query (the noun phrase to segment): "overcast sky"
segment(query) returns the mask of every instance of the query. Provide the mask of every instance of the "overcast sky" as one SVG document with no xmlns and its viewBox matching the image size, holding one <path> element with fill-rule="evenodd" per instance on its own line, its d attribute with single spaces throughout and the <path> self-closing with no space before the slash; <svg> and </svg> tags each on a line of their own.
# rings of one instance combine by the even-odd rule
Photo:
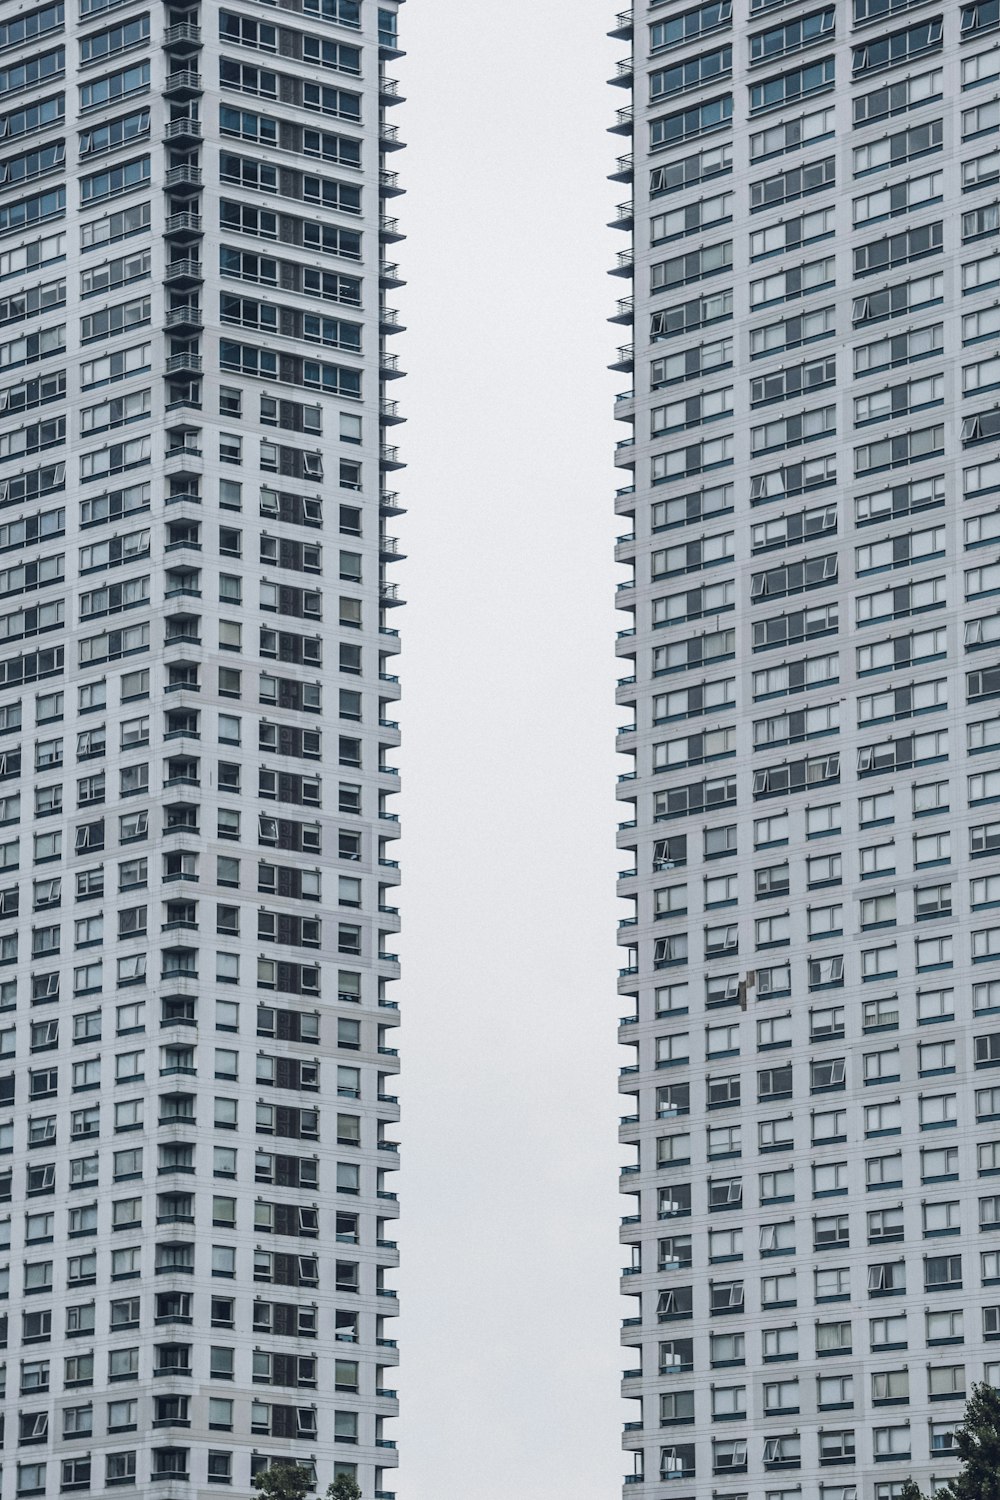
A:
<svg viewBox="0 0 1000 1500">
<path fill-rule="evenodd" d="M 404 632 L 402 915 L 403 1123 L 401 1252 L 401 1475 L 385 1480 L 403 1500 L 608 1500 L 621 1483 L 618 1300 L 616 1018 L 628 1005 L 615 998 L 614 797 L 613 535 L 628 528 L 613 517 L 612 396 L 629 378 L 606 372 L 612 346 L 625 336 L 604 322 L 625 286 L 606 273 L 624 239 L 604 227 L 624 188 L 606 183 L 614 155 L 628 144 L 605 133 L 618 97 L 604 82 L 628 44 L 607 41 L 614 0 L 511 0 L 497 7 L 463 0 L 408 0 L 399 21 L 407 58 L 391 65 L 408 98 L 393 114 L 410 148 L 395 158 L 409 192 L 397 205 L 408 240 L 396 249 L 410 286 L 390 295 L 410 329 L 394 343 L 410 378 L 393 389 L 411 420 L 397 432 L 409 468 L 398 484 L 410 514 L 395 526 L 410 555 L 395 571 L 409 605 L 394 618 Z"/>
</svg>

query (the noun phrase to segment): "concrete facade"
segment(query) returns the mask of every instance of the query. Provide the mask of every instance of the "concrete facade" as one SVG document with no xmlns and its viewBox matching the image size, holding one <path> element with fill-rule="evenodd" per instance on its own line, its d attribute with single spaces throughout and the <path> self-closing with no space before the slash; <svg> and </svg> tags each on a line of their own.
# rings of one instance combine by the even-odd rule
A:
<svg viewBox="0 0 1000 1500">
<path fill-rule="evenodd" d="M 394 493 L 392 309 L 395 175 L 396 4 L 360 0 L 155 4 L 136 0 L 55 0 L 0 7 L 0 1209 L 5 1387 L 2 1496 L 119 1489 L 176 1497 L 249 1490 L 252 1474 L 278 1459 L 312 1464 L 321 1491 L 341 1471 L 357 1475 L 366 1496 L 391 1497 L 394 1338 L 396 1046 L 395 769 L 398 631 L 391 627 Z"/>
<path fill-rule="evenodd" d="M 633 378 L 618 400 L 621 538 L 620 751 L 634 758 L 621 780 L 622 994 L 624 1191 L 626 1396 L 636 1403 L 623 1440 L 633 1462 L 625 1493 L 713 1500 L 896 1500 L 908 1474 L 926 1489 L 955 1471 L 951 1434 L 972 1381 L 1000 1381 L 1000 769 L 1000 510 L 1000 12 L 991 0 L 948 6 L 880 0 L 712 0 L 702 5 L 646 5 L 620 15 L 612 33 L 630 48 L 615 74 L 624 202 L 615 221 L 628 243 L 613 269 L 626 293 L 613 320 L 634 330 L 614 367 Z"/>
</svg>

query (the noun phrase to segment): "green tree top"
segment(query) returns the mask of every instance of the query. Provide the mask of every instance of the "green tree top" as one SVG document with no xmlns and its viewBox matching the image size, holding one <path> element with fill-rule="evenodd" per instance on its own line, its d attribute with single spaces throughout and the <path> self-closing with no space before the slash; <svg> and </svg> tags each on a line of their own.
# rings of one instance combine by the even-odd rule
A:
<svg viewBox="0 0 1000 1500">
<path fill-rule="evenodd" d="M 984 1382 L 973 1384 L 967 1400 L 961 1425 L 955 1429 L 955 1447 L 962 1466 L 960 1473 L 935 1493 L 934 1500 L 1000 1500 L 1000 1390 Z M 913 1480 L 907 1480 L 901 1500 L 925 1500 Z"/>
<path fill-rule="evenodd" d="M 341 1474 L 332 1482 L 327 1491 L 327 1500 L 361 1500 L 362 1490 L 355 1478 L 349 1475 Z"/>
<path fill-rule="evenodd" d="M 252 1485 L 256 1491 L 270 1500 L 303 1500 L 314 1488 L 312 1472 L 310 1468 L 292 1463 L 282 1463 L 261 1471 L 252 1478 Z"/>
</svg>

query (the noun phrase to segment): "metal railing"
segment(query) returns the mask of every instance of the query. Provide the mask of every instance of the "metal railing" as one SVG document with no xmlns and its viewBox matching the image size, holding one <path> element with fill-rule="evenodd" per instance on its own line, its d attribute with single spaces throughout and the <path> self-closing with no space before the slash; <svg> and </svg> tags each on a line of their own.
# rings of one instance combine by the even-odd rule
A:
<svg viewBox="0 0 1000 1500">
<path fill-rule="evenodd" d="M 164 234 L 169 235 L 187 232 L 200 233 L 202 229 L 202 216 L 197 212 L 185 211 L 168 216 L 164 225 Z"/>
<path fill-rule="evenodd" d="M 185 257 L 167 264 L 165 271 L 165 279 L 176 279 L 181 277 L 198 279 L 202 278 L 202 266 L 199 260 L 189 257 Z"/>
<path fill-rule="evenodd" d="M 187 91 L 200 92 L 202 87 L 201 75 L 195 69 L 179 69 L 167 75 L 165 82 L 165 92 L 169 94 L 178 91 Z"/>
<path fill-rule="evenodd" d="M 186 164 L 168 168 L 164 180 L 165 186 L 172 189 L 181 186 L 201 187 L 203 174 L 201 168 Z"/>
<path fill-rule="evenodd" d="M 202 134 L 201 122 L 193 117 L 184 117 L 167 122 L 164 133 L 165 139 L 169 140 L 181 138 L 201 138 Z"/>
<path fill-rule="evenodd" d="M 188 304 L 168 310 L 165 320 L 165 326 L 169 328 L 184 325 L 201 325 L 202 315 L 200 308 L 192 304 Z"/>
<path fill-rule="evenodd" d="M 184 41 L 201 46 L 201 28 L 193 23 L 179 23 L 169 27 L 163 32 L 162 46 L 169 47 Z"/>
<path fill-rule="evenodd" d="M 200 355 L 184 353 L 171 355 L 167 357 L 165 368 L 167 374 L 174 374 L 183 372 L 187 373 L 200 374 L 203 368 L 203 361 Z"/>
</svg>

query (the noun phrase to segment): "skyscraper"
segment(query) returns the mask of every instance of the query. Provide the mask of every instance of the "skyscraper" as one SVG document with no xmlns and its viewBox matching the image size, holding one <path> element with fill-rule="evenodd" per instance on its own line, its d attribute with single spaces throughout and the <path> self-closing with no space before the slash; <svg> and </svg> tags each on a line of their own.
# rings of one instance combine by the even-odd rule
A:
<svg viewBox="0 0 1000 1500">
<path fill-rule="evenodd" d="M 146 1495 L 206 1495 L 223 1485 L 248 1494 L 252 1474 L 278 1460 L 311 1464 L 321 1490 L 342 1470 L 382 1498 L 392 1454 L 394 1142 L 395 814 L 395 587 L 383 575 L 399 549 L 384 529 L 400 511 L 390 477 L 401 465 L 386 429 L 400 418 L 386 382 L 401 372 L 383 340 L 398 324 L 385 292 L 402 282 L 385 249 L 401 237 L 386 201 L 400 191 L 389 154 L 402 144 L 386 114 L 399 95 L 384 66 L 398 55 L 395 0 L 228 0 L 219 4 L 103 0 L 0 7 L 0 1194 L 2 1329 L 7 1361 L 2 1490 L 5 1498 L 132 1486 Z"/>
<path fill-rule="evenodd" d="M 611 128 L 633 147 L 613 176 L 632 191 L 615 222 L 632 236 L 612 272 L 633 284 L 614 319 L 635 332 L 613 367 L 634 377 L 615 405 L 629 432 L 618 446 L 623 607 L 620 749 L 635 760 L 620 781 L 624 966 L 621 1041 L 634 1050 L 623 1073 L 628 1302 L 624 1394 L 637 1402 L 624 1439 L 635 1460 L 626 1493 L 714 1500 L 897 1500 L 910 1473 L 926 1488 L 955 1471 L 952 1434 L 972 1381 L 1000 1382 L 1000 768 L 1000 201 L 1000 11 L 993 0 L 943 6 L 902 0 L 704 0 L 622 13 L 612 34 L 633 45 L 612 82 L 632 94 Z"/>
</svg>

